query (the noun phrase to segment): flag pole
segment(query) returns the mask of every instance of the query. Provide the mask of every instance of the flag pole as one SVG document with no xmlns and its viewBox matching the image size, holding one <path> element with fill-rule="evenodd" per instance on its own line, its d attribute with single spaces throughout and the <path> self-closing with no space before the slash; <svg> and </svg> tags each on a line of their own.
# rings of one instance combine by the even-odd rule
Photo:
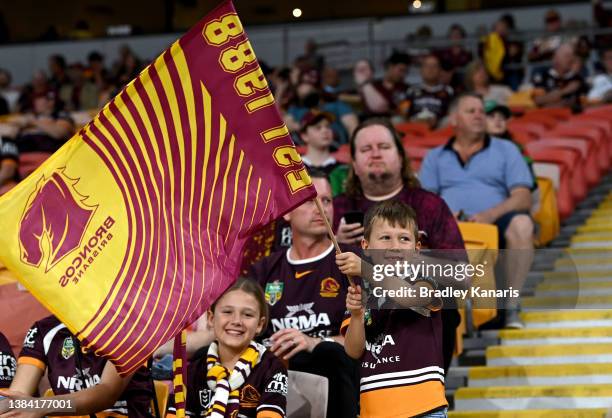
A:
<svg viewBox="0 0 612 418">
<path fill-rule="evenodd" d="M 318 196 L 313 199 L 324 221 L 328 231 L 328 233 L 334 245 L 335 249 L 338 254 L 342 253 L 334 233 L 333 232 L 330 222 L 324 211 L 320 200 Z M 351 286 L 355 285 L 351 277 L 347 275 L 347 277 Z"/>
</svg>

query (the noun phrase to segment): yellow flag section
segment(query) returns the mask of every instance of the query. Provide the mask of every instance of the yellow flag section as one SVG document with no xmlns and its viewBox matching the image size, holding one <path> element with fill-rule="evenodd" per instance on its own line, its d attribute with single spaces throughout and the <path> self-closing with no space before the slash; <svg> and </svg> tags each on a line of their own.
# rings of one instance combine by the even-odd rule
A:
<svg viewBox="0 0 612 418">
<path fill-rule="evenodd" d="M 159 347 L 200 316 L 237 277 L 244 243 L 251 233 L 314 196 L 315 190 L 274 104 L 274 100 L 231 2 L 224 2 L 169 48 L 124 89 L 93 120 L 35 172 L 0 200 L 0 260 L 19 277 L 23 284 L 83 341 L 83 346 L 113 361 L 122 375 L 136 369 Z"/>
<path fill-rule="evenodd" d="M 85 146 L 77 135 L 62 148 L 63 152 L 54 154 L 40 169 L 2 199 L 11 203 L 0 205 L 1 240 L 4 241 L 0 255 L 3 263 L 18 276 L 20 280 L 49 310 L 56 311 L 56 301 L 62 301 L 65 321 L 75 325 L 85 325 L 79 319 L 93 316 L 110 289 L 113 281 L 95 279 L 102 276 L 114 276 L 119 270 L 128 239 L 127 209 L 116 183 L 106 182 L 101 190 L 99 182 L 89 180 L 92 172 L 108 178 L 111 174 L 103 162 L 91 148 Z M 87 281 L 96 280 L 95 286 L 88 286 Z"/>
</svg>

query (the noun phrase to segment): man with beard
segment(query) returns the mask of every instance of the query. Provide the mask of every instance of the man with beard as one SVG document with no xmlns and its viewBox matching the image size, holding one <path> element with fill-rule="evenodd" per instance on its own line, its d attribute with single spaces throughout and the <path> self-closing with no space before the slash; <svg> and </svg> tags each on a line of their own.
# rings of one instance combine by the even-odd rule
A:
<svg viewBox="0 0 612 418">
<path fill-rule="evenodd" d="M 392 199 L 397 199 L 412 207 L 417 212 L 417 223 L 419 227 L 419 239 L 423 248 L 443 250 L 464 249 L 464 244 L 455 219 L 444 201 L 436 195 L 421 188 L 418 180 L 411 169 L 399 136 L 389 121 L 383 118 L 373 118 L 364 122 L 355 130 L 350 143 L 352 162 L 349 169 L 345 193 L 334 198 L 334 227 L 337 232 L 337 240 L 342 243 L 357 245 L 362 241 L 364 229 L 362 223 L 350 223 L 345 219 L 350 213 L 359 212 L 364 213 L 372 206 L 381 201 Z M 445 371 L 449 367 L 455 344 L 455 331 L 460 319 L 456 309 L 443 309 L 443 341 Z"/>
</svg>

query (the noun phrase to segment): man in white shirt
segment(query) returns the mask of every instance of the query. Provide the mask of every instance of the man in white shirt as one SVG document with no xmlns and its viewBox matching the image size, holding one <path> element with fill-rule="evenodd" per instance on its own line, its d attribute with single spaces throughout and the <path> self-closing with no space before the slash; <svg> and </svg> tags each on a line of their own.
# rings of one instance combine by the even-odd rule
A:
<svg viewBox="0 0 612 418">
<path fill-rule="evenodd" d="M 612 102 L 612 48 L 609 48 L 601 51 L 601 61 L 604 67 L 605 72 L 595 76 L 592 81 L 592 86 L 588 94 L 588 99 L 590 103 L 598 104 L 599 103 L 607 103 Z"/>
</svg>

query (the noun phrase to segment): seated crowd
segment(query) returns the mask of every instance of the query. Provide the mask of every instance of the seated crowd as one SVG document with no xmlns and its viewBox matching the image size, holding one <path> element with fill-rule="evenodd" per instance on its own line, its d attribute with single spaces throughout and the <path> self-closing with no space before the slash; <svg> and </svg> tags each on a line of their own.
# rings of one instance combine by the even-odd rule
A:
<svg viewBox="0 0 612 418">
<path fill-rule="evenodd" d="M 283 116 L 302 152 L 327 218 L 331 221 L 342 252 L 337 254 L 323 218 L 313 202 L 307 202 L 275 222 L 246 244 L 242 277 L 220 297 L 187 337 L 189 358 L 186 407 L 189 416 L 279 418 L 287 415 L 287 400 L 291 390 L 289 370 L 322 376 L 329 381 L 327 417 L 386 416 L 446 417 L 447 406 L 443 378 L 452 361 L 460 317 L 454 300 L 415 299 L 410 307 L 390 297 L 374 304 L 366 297 L 373 280 L 363 268 L 367 250 L 456 250 L 466 259 L 458 220 L 495 225 L 499 232 L 499 248 L 521 250 L 520 260 L 510 257 L 502 259 L 503 286 L 521 289 L 532 264 L 535 226 L 531 213 L 537 186 L 529 157 L 508 131 L 507 122 L 513 116 L 508 104 L 513 91 L 503 57 L 493 69 L 490 50 L 512 25 L 508 18 L 500 19 L 479 60 L 457 46 L 415 58 L 397 51 L 385 60 L 383 78 L 376 78 L 373 64 L 364 59 L 354 65 L 354 85 L 341 90 L 337 71 L 327 66 L 312 42 L 291 68 L 264 69 Z M 150 368 L 144 367 L 128 378 L 120 377 L 112 364 L 80 348 L 78 339 L 55 317 L 44 318 L 31 325 L 17 358 L 0 332 L 0 387 L 5 395 L 19 400 L 38 394 L 45 372 L 54 397 L 73 401 L 77 415 L 120 416 L 152 416 L 158 408 Z M 139 60 L 126 48 L 112 71 L 105 69 L 102 55 L 90 53 L 88 66 L 68 65 L 61 56 L 50 57 L 50 76 L 39 72 L 17 97 L 11 95 L 10 109 L 20 112 L 3 121 L 0 139 L 0 195 L 19 182 L 21 154 L 55 152 L 78 128 L 70 112 L 100 107 L 140 70 Z M 543 38 L 528 55 L 534 63 L 552 57 L 552 66 L 536 70 L 531 79 L 533 103 L 538 106 L 568 107 L 577 112 L 585 106 L 608 102 L 612 96 L 612 50 L 601 50 L 604 73 L 587 82 L 575 42 Z M 394 123 L 421 122 L 428 130 L 449 127 L 446 143 L 430 151 L 416 174 Z M 499 312 L 500 327 L 522 328 L 519 300 L 507 300 Z M 414 282 L 413 287 L 437 288 L 469 285 L 438 277 Z M 409 67 L 418 61 L 421 81 L 410 86 L 405 81 Z M 393 276 L 380 283 L 385 289 L 397 289 L 404 281 Z M 342 147 L 351 155 L 348 165 L 337 161 L 333 153 Z M 553 33 L 560 17 L 549 13 L 545 20 Z M 450 30 L 451 38 L 461 39 L 466 33 L 456 24 Z M 156 361 L 171 353 L 168 343 L 156 352 Z M 174 416 L 176 409 L 171 403 L 167 416 Z M 11 89 L 0 84 L 0 96 Z M 262 251 L 261 241 L 270 243 Z"/>
</svg>

